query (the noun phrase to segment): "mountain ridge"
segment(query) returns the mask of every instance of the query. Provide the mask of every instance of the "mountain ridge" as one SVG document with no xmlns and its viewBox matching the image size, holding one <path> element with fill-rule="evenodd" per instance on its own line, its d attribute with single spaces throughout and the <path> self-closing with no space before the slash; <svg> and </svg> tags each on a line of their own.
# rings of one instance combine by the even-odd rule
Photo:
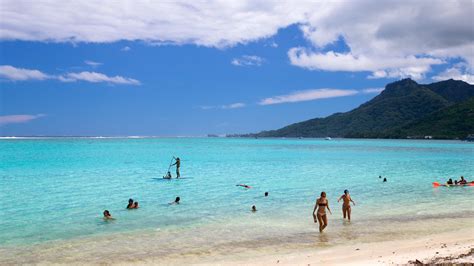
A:
<svg viewBox="0 0 474 266">
<path fill-rule="evenodd" d="M 405 138 L 410 137 L 409 133 L 417 134 L 430 133 L 438 138 L 465 138 L 466 134 L 470 134 L 474 132 L 459 131 L 460 127 L 469 131 L 471 120 L 463 121 L 462 117 L 456 117 L 450 107 L 464 103 L 474 96 L 474 86 L 462 81 L 452 80 L 453 79 L 427 84 L 420 84 L 410 79 L 404 79 L 386 85 L 385 89 L 379 95 L 348 112 L 333 114 L 324 118 L 315 118 L 292 124 L 276 130 L 264 131 L 254 134 L 239 135 L 245 137 L 324 137 L 369 138 Z M 420 132 L 415 131 L 417 123 L 423 123 L 426 130 L 429 119 L 453 119 L 461 124 L 468 123 L 467 125 L 458 125 L 444 121 L 443 124 L 448 125 L 453 129 L 437 129 L 444 132 L 428 132 L 419 128 Z M 458 110 L 469 109 L 472 105 L 468 104 Z M 430 118 L 430 114 L 440 113 Z M 441 112 L 451 112 L 446 116 Z M 464 114 L 471 114 L 467 110 Z"/>
</svg>

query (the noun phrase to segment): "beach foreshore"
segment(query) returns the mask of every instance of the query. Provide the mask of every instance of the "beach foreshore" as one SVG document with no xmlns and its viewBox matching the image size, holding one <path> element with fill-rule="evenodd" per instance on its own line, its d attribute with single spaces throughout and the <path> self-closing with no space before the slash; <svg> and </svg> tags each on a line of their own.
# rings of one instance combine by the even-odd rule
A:
<svg viewBox="0 0 474 266">
<path fill-rule="evenodd" d="M 297 250 L 283 253 L 269 252 L 245 254 L 230 254 L 224 257 L 200 256 L 191 258 L 187 257 L 169 261 L 163 261 L 158 258 L 142 260 L 136 264 L 155 264 L 178 265 L 186 264 L 201 265 L 319 265 L 382 265 L 431 264 L 453 264 L 474 265 L 474 228 L 464 230 L 428 236 L 416 239 L 408 239 L 402 240 L 355 244 L 344 246 L 338 246 L 315 250 Z"/>
</svg>

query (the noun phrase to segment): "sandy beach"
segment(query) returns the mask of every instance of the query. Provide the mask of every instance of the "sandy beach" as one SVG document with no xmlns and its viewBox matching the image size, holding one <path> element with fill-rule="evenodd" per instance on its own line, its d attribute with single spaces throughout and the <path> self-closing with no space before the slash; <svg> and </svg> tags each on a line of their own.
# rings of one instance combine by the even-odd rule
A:
<svg viewBox="0 0 474 266">
<path fill-rule="evenodd" d="M 434 235 L 416 239 L 410 239 L 395 241 L 376 242 L 326 248 L 318 250 L 300 250 L 280 253 L 276 252 L 260 253 L 230 254 L 224 257 L 207 256 L 184 256 L 178 259 L 163 261 L 158 258 L 137 261 L 133 264 L 155 264 L 178 265 L 188 264 L 197 265 L 308 265 L 400 265 L 413 264 L 417 265 L 426 264 L 451 264 L 474 265 L 474 228 L 464 230 Z M 128 262 L 121 265 L 128 265 Z"/>
<path fill-rule="evenodd" d="M 337 265 L 341 264 L 348 265 L 362 265 L 401 264 L 414 263 L 418 261 L 425 264 L 442 263 L 474 263 L 473 248 L 474 250 L 474 230 L 470 229 L 471 230 L 442 234 L 414 240 L 391 241 L 361 244 L 331 248 L 327 250 L 315 252 L 308 251 L 281 256 L 275 255 L 267 256 L 256 262 L 256 264 L 278 264 L 287 265 L 291 264 L 304 265 L 312 264 Z"/>
</svg>

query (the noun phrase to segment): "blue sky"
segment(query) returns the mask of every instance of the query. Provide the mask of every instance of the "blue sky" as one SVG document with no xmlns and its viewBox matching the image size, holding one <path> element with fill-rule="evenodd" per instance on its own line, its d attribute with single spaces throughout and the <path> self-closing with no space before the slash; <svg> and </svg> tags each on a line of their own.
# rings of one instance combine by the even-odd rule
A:
<svg viewBox="0 0 474 266">
<path fill-rule="evenodd" d="M 443 6 L 442 2 L 433 2 L 435 7 L 444 10 L 450 7 L 450 14 L 471 25 L 448 24 L 449 19 L 425 22 L 422 16 L 427 6 L 409 7 L 407 2 L 393 2 L 398 9 L 377 6 L 372 12 L 385 14 L 387 21 L 369 20 L 361 16 L 340 19 L 337 30 L 332 28 L 331 17 L 350 8 L 350 3 L 328 7 L 318 15 L 310 16 L 296 8 L 290 12 L 279 2 L 265 2 L 263 7 L 249 3 L 244 6 L 216 6 L 197 5 L 192 7 L 170 4 L 158 7 L 144 5 L 150 12 L 131 4 L 117 7 L 111 2 L 97 2 L 98 8 L 72 3 L 45 1 L 42 9 L 34 8 L 35 2 L 2 1 L 0 43 L 0 136 L 39 135 L 144 135 L 163 136 L 244 133 L 278 128 L 294 122 L 350 110 L 376 96 L 387 83 L 407 77 L 426 83 L 449 78 L 461 79 L 472 83 L 473 35 L 465 37 L 466 32 L 472 34 L 472 1 L 458 1 L 459 5 Z M 420 12 L 402 26 L 390 19 L 394 14 L 403 13 L 406 7 Z M 81 14 L 75 22 L 68 16 L 47 16 L 57 12 L 58 5 Z M 127 14 L 108 18 L 101 8 L 119 8 Z M 26 13 L 38 23 L 17 22 Z M 147 23 L 113 24 L 130 18 Z M 372 26 L 378 30 L 370 34 L 371 28 L 358 29 L 357 25 Z M 449 40 L 443 41 L 443 32 L 450 32 Z M 427 35 L 424 24 L 435 32 Z M 426 44 L 420 45 L 417 36 L 421 36 Z M 164 26 L 156 26 L 155 15 Z M 374 1 L 366 1 L 367 5 L 374 6 Z M 225 13 L 242 15 L 234 18 Z M 362 30 L 360 34 L 354 34 L 354 29 Z M 245 14 L 249 19 L 240 21 Z M 406 26 L 400 34 L 399 27 Z M 314 1 L 307 7 L 314 8 Z M 432 28 L 437 23 L 442 26 Z"/>
</svg>

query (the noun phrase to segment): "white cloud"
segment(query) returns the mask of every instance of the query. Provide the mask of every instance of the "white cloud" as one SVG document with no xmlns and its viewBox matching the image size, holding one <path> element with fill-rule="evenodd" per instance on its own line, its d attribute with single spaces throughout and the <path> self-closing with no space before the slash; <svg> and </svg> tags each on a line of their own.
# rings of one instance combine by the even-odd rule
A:
<svg viewBox="0 0 474 266">
<path fill-rule="evenodd" d="M 108 76 L 102 73 L 85 71 L 76 73 L 74 72 L 61 75 L 49 75 L 42 72 L 38 70 L 18 68 L 8 65 L 0 65 L 0 77 L 3 78 L 14 81 L 39 80 L 56 79 L 62 82 L 68 82 L 85 81 L 94 83 L 103 82 L 115 84 L 141 85 L 140 81 L 136 80 L 136 79 L 119 76 Z"/>
<path fill-rule="evenodd" d="M 224 109 L 233 109 L 242 108 L 246 106 L 246 104 L 242 103 L 238 102 L 240 103 L 235 103 L 227 105 L 222 105 L 221 108 Z"/>
<path fill-rule="evenodd" d="M 246 105 L 245 103 L 237 102 L 239 103 L 234 103 L 226 105 L 212 106 L 207 106 L 209 105 L 203 106 L 198 107 L 203 110 L 220 109 L 236 109 L 245 107 Z"/>
<path fill-rule="evenodd" d="M 261 66 L 264 62 L 265 60 L 262 58 L 258 56 L 252 55 L 244 55 L 238 58 L 234 58 L 230 63 L 236 66 Z"/>
<path fill-rule="evenodd" d="M 105 43 L 123 40 L 133 41 L 140 40 L 163 45 L 176 44 L 192 44 L 220 48 L 260 40 L 274 36 L 279 30 L 295 24 L 299 25 L 303 35 L 310 43 L 307 51 L 294 53 L 291 62 L 311 70 L 338 71 L 371 71 L 370 78 L 405 77 L 421 78 L 430 71 L 432 66 L 453 58 L 461 58 L 473 68 L 474 64 L 473 44 L 474 40 L 474 2 L 470 0 L 439 0 L 425 1 L 393 0 L 323 1 L 315 0 L 283 1 L 278 0 L 258 1 L 247 0 L 235 1 L 216 0 L 191 2 L 187 1 L 146 1 L 124 0 L 119 2 L 111 0 L 67 1 L 44 0 L 40 1 L 16 0 L 3 0 L 0 12 L 0 39 L 53 42 L 88 42 Z M 344 40 L 349 51 L 342 53 L 330 45 L 338 40 Z M 337 59 L 337 64 L 330 63 L 330 59 Z"/>
<path fill-rule="evenodd" d="M 206 105 L 204 106 L 199 106 L 200 109 L 205 110 L 209 110 L 217 108 L 214 106 L 210 106 Z"/>
<path fill-rule="evenodd" d="M 373 73 L 368 78 L 403 77 L 411 77 L 415 79 L 420 79 L 424 77 L 423 75 L 431 69 L 431 65 L 443 64 L 443 60 L 427 57 L 417 57 L 413 56 L 399 57 L 393 57 L 383 56 L 379 57 L 362 55 L 356 56 L 351 53 L 338 53 L 331 51 L 324 53 L 309 52 L 303 48 L 291 48 L 288 53 L 291 64 L 312 70 L 343 71 L 369 71 Z"/>
<path fill-rule="evenodd" d="M 468 70 L 470 69 L 466 67 L 467 66 L 460 64 L 462 65 L 457 64 L 459 65 L 456 65 L 451 68 L 449 68 L 435 76 L 432 77 L 433 80 L 438 81 L 446 80 L 448 79 L 461 80 L 471 84 L 474 84 L 474 74 Z"/>
<path fill-rule="evenodd" d="M 50 76 L 38 70 L 26 69 L 22 68 L 18 68 L 8 65 L 0 65 L 0 77 L 3 78 L 10 80 L 16 81 L 35 80 L 44 80 L 50 78 Z"/>
<path fill-rule="evenodd" d="M 383 1 L 361 0 L 359 1 L 331 1 L 321 7 L 320 12 L 313 12 L 309 14 L 307 21 L 301 28 L 306 38 L 312 42 L 315 52 L 305 52 L 293 53 L 292 64 L 315 70 L 344 71 L 368 71 L 372 72 L 371 78 L 403 77 L 422 78 L 431 70 L 431 66 L 443 63 L 448 58 L 461 58 L 472 65 L 474 61 L 474 56 L 472 48 L 474 37 L 474 5 L 471 0 L 433 1 L 397 1 L 391 0 Z M 340 53 L 333 51 L 321 53 L 321 48 L 327 48 L 331 44 L 340 39 L 344 40 L 350 52 Z"/>
<path fill-rule="evenodd" d="M 262 105 L 268 105 L 286 103 L 292 103 L 306 101 L 310 101 L 320 99 L 339 97 L 349 96 L 354 95 L 359 92 L 355 90 L 351 90 L 331 89 L 326 88 L 324 89 L 316 89 L 300 91 L 294 92 L 289 94 L 276 96 L 263 99 L 257 104 Z"/>
<path fill-rule="evenodd" d="M 130 51 L 132 49 L 128 46 L 126 46 L 120 49 L 120 50 L 124 52 Z"/>
<path fill-rule="evenodd" d="M 24 123 L 40 118 L 46 116 L 43 114 L 37 114 L 35 115 L 10 115 L 0 116 L 0 126 L 16 123 Z"/>
<path fill-rule="evenodd" d="M 265 45 L 265 46 L 269 46 L 273 48 L 278 48 L 278 44 L 274 41 L 269 42 L 271 43 Z"/>
<path fill-rule="evenodd" d="M 361 92 L 365 94 L 370 94 L 374 93 L 377 94 L 381 93 L 384 89 L 385 88 L 365 88 L 367 89 L 363 89 Z"/>
<path fill-rule="evenodd" d="M 250 0 L 246 1 L 223 1 L 217 0 L 192 2 L 186 1 L 144 1 L 126 0 L 118 2 L 113 0 L 67 1 L 44 0 L 40 2 L 24 0 L 2 0 L 2 7 L 0 11 L 0 38 L 32 41 L 77 42 L 113 42 L 123 40 L 133 41 L 142 40 L 153 43 L 185 44 L 189 43 L 213 47 L 223 47 L 240 43 L 245 43 L 274 35 L 280 27 L 285 27 L 304 18 L 305 9 L 305 2 L 301 1 L 302 7 L 289 2 L 280 1 L 256 2 Z"/>
<path fill-rule="evenodd" d="M 381 88 L 369 88 L 363 89 L 359 91 L 350 89 L 340 89 L 325 88 L 321 89 L 317 89 L 298 91 L 289 94 L 270 97 L 262 100 L 257 104 L 262 105 L 269 105 L 287 103 L 293 103 L 307 101 L 311 101 L 321 99 L 340 97 L 351 96 L 362 93 L 365 94 L 378 94 L 385 89 Z"/>
<path fill-rule="evenodd" d="M 99 66 L 103 65 L 103 63 L 97 62 L 90 60 L 85 60 L 84 63 L 94 68 L 98 67 Z"/>
<path fill-rule="evenodd" d="M 58 77 L 60 81 L 66 82 L 81 81 L 85 81 L 95 83 L 103 82 L 117 84 L 139 85 L 141 84 L 138 80 L 130 78 L 126 78 L 121 76 L 115 76 L 111 77 L 101 73 L 84 71 L 85 72 L 73 73 L 68 73 L 64 75 Z"/>
</svg>

